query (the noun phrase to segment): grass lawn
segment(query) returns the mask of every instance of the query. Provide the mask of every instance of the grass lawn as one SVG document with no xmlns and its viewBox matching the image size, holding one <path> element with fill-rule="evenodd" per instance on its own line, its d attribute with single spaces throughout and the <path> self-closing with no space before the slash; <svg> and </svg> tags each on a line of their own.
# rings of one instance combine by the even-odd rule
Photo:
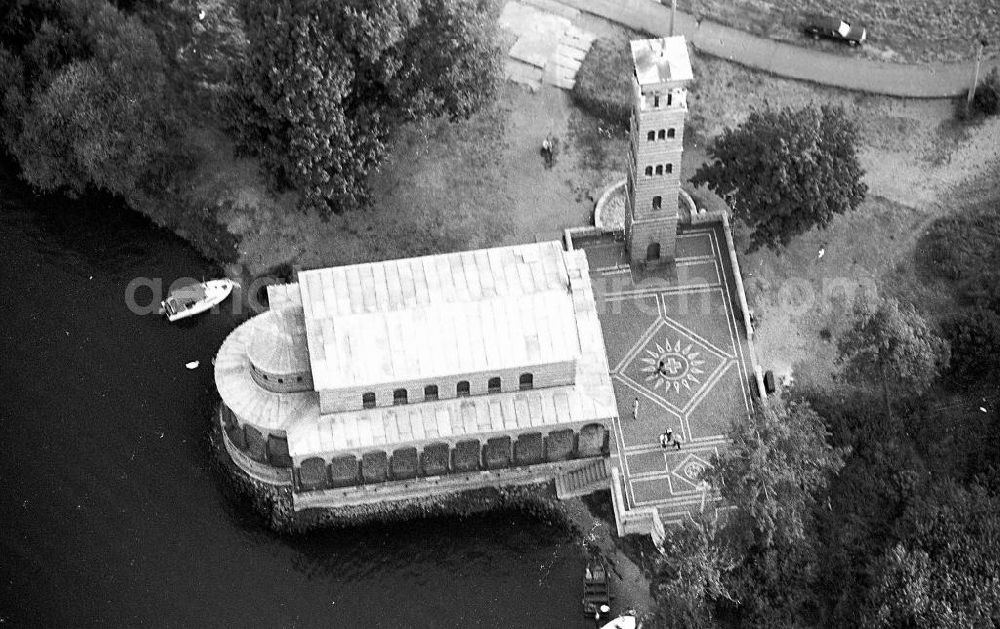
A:
<svg viewBox="0 0 1000 629">
<path fill-rule="evenodd" d="M 974 0 L 678 0 L 678 7 L 682 10 L 765 36 L 786 39 L 804 39 L 801 29 L 803 16 L 810 12 L 818 12 L 865 24 L 868 28 L 868 38 L 861 52 L 852 51 L 838 42 L 816 42 L 816 46 L 846 54 L 859 54 L 894 61 L 951 61 L 974 58 L 976 37 L 984 37 L 996 44 L 1000 39 L 1000 8 L 995 3 Z"/>
<path fill-rule="evenodd" d="M 927 281 L 916 273 L 919 240 L 933 220 L 972 202 L 957 192 L 979 189 L 979 198 L 989 186 L 971 185 L 986 176 L 995 182 L 1000 164 L 1000 121 L 993 119 L 974 127 L 962 127 L 953 121 L 954 104 L 949 101 L 919 101 L 860 95 L 761 75 L 722 61 L 697 56 L 694 62 L 696 81 L 690 103 L 694 135 L 686 151 L 684 177 L 689 177 L 703 158 L 703 144 L 727 126 L 739 124 L 754 107 L 831 103 L 843 105 L 859 126 L 863 140 L 858 152 L 870 190 L 868 198 L 857 212 L 837 217 L 826 230 L 813 230 L 793 241 L 789 247 L 777 253 L 766 250 L 742 257 L 750 301 L 759 319 L 757 350 L 765 369 L 826 385 L 830 384 L 837 333 L 843 329 L 850 305 L 839 298 L 846 286 L 876 286 L 878 290 L 915 303 L 919 309 L 934 316 L 948 314 L 952 298 L 951 289 L 938 280 Z"/>
</svg>

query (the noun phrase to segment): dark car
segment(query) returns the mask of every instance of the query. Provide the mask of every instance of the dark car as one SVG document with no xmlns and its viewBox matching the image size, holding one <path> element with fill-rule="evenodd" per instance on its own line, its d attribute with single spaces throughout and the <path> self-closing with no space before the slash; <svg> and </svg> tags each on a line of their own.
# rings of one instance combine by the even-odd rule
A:
<svg viewBox="0 0 1000 629">
<path fill-rule="evenodd" d="M 867 36 L 866 28 L 862 25 L 849 23 L 839 18 L 823 15 L 809 15 L 804 24 L 804 32 L 815 39 L 822 37 L 848 42 L 852 47 L 863 43 Z"/>
</svg>

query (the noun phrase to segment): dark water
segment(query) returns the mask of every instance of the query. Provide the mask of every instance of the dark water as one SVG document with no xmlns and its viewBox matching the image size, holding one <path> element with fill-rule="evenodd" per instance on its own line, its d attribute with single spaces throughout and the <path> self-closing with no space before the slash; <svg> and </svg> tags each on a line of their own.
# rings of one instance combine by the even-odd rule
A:
<svg viewBox="0 0 1000 629">
<path fill-rule="evenodd" d="M 134 276 L 166 278 L 211 276 L 216 272 L 179 240 L 110 200 L 75 201 L 30 195 L 5 168 L 0 177 L 0 382 L 0 626 L 79 627 L 87 626 L 500 627 L 587 627 L 579 608 L 583 559 L 578 547 L 564 536 L 526 517 L 499 515 L 464 520 L 450 519 L 283 538 L 264 530 L 245 509 L 228 501 L 210 464 L 206 435 L 213 401 L 211 358 L 236 321 L 229 315 L 205 316 L 182 328 L 152 316 L 136 316 L 125 307 L 125 287 Z M 201 368 L 187 371 L 184 362 L 201 360 Z"/>
</svg>

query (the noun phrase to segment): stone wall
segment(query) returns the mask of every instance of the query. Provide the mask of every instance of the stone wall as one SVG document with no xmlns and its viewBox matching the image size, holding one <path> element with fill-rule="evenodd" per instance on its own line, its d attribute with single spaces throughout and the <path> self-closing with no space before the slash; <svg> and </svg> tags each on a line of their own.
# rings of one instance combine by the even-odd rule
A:
<svg viewBox="0 0 1000 629">
<path fill-rule="evenodd" d="M 240 451 L 241 455 L 260 465 L 287 469 L 292 466 L 292 460 L 289 453 L 286 435 L 282 432 L 267 433 L 248 423 L 242 422 L 224 403 L 220 403 L 219 414 L 219 419 L 230 445 Z"/>
<path fill-rule="evenodd" d="M 249 456 L 246 450 L 245 436 L 244 430 L 231 422 L 227 425 L 223 413 L 219 413 L 217 417 L 221 440 L 232 461 L 249 476 L 257 481 L 276 486 L 291 486 L 293 482 L 291 468 L 276 468 L 266 463 L 255 460 Z"/>
<path fill-rule="evenodd" d="M 403 446 L 390 453 L 380 450 L 365 452 L 360 458 L 347 454 L 335 458 L 328 462 L 319 457 L 305 459 L 295 466 L 296 492 L 305 492 L 406 480 L 419 480 L 425 478 L 531 466 L 569 461 L 574 459 L 600 457 L 608 455 L 610 434 L 602 424 L 592 423 L 582 427 L 578 433 L 571 429 L 561 429 L 545 434 L 539 431 L 523 433 L 514 437 L 503 435 L 491 437 L 484 442 L 477 439 L 461 440 L 452 445 L 446 442 L 433 442 L 421 446 Z"/>
<path fill-rule="evenodd" d="M 546 463 L 530 466 L 502 468 L 408 480 L 400 480 L 341 488 L 293 493 L 293 508 L 297 511 L 316 509 L 338 509 L 346 507 L 368 505 L 435 496 L 445 496 L 476 488 L 493 487 L 508 487 L 532 483 L 549 482 L 556 478 L 575 473 L 601 459 L 580 459 L 556 463 Z"/>
<path fill-rule="evenodd" d="M 506 510 L 528 513 L 546 522 L 579 533 L 562 511 L 551 482 L 459 489 L 448 493 L 345 506 L 336 508 L 322 508 L 294 511 L 291 485 L 282 486 L 258 479 L 236 464 L 220 423 L 215 423 L 209 437 L 213 452 L 212 465 L 221 475 L 223 492 L 243 505 L 249 504 L 254 512 L 273 530 L 284 533 L 301 533 L 321 528 L 353 527 L 372 522 L 392 522 L 432 517 L 453 516 L 465 517 L 489 511 Z"/>
</svg>

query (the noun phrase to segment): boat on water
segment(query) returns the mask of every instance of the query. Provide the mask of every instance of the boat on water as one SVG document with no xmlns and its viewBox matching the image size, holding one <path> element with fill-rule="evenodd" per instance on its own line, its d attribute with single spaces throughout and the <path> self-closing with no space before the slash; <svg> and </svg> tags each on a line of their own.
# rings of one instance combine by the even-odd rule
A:
<svg viewBox="0 0 1000 629">
<path fill-rule="evenodd" d="M 227 277 L 181 287 L 173 291 L 161 303 L 161 313 L 166 315 L 171 322 L 202 313 L 223 302 L 231 293 L 236 283 Z"/>
<path fill-rule="evenodd" d="M 592 557 L 586 564 L 584 579 L 584 590 L 582 602 L 584 616 L 593 617 L 598 622 L 610 612 L 611 597 L 609 591 L 609 580 L 607 567 L 602 558 Z"/>
<path fill-rule="evenodd" d="M 621 615 L 602 626 L 601 629 L 637 629 L 637 619 L 634 613 L 628 611 L 628 613 Z"/>
</svg>

